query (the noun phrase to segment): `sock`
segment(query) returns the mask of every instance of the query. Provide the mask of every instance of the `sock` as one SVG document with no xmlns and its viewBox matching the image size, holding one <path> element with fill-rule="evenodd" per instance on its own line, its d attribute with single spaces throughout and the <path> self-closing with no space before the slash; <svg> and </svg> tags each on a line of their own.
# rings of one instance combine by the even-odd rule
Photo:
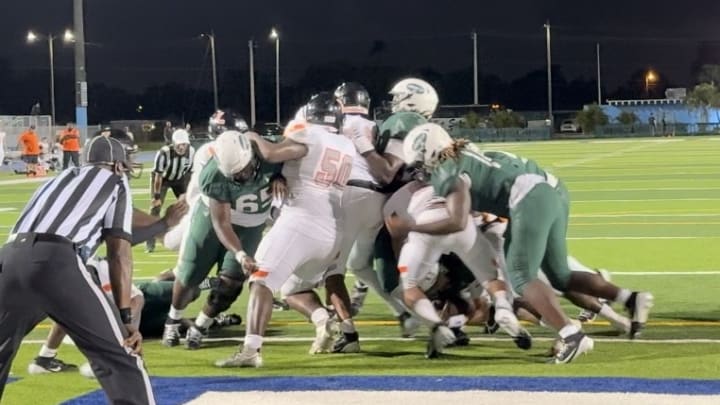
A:
<svg viewBox="0 0 720 405">
<path fill-rule="evenodd" d="M 629 290 L 625 289 L 620 289 L 615 299 L 615 302 L 619 304 L 626 305 L 632 294 L 633 293 Z"/>
<path fill-rule="evenodd" d="M 452 328 L 462 328 L 466 323 L 468 319 L 465 315 L 459 314 L 460 315 L 455 315 L 450 317 L 447 322 L 449 327 Z"/>
<path fill-rule="evenodd" d="M 413 310 L 417 316 L 421 318 L 428 326 L 433 326 L 442 322 L 433 305 L 427 298 L 423 298 L 414 303 Z"/>
<path fill-rule="evenodd" d="M 504 291 L 499 291 L 494 294 L 494 298 L 495 304 L 496 309 L 500 309 L 500 308 L 509 310 L 510 312 L 514 312 L 513 309 L 512 304 L 508 301 L 506 292 Z"/>
<path fill-rule="evenodd" d="M 580 329 L 576 326 L 572 324 L 569 324 L 565 326 L 558 332 L 560 337 L 563 339 L 565 339 L 570 336 L 580 332 Z"/>
<path fill-rule="evenodd" d="M 51 358 L 52 358 L 56 357 L 57 353 L 57 349 L 50 349 L 47 345 L 43 344 L 40 350 L 39 355 L 40 357 Z"/>
<path fill-rule="evenodd" d="M 179 310 L 175 308 L 172 304 L 168 314 L 168 318 L 174 321 L 178 322 L 183 319 L 182 318 L 184 310 Z"/>
<path fill-rule="evenodd" d="M 204 330 L 209 328 L 212 324 L 214 320 L 214 319 L 209 317 L 202 311 L 201 310 L 195 321 L 195 326 L 199 329 Z"/>
<path fill-rule="evenodd" d="M 249 334 L 245 336 L 244 343 L 244 348 L 251 349 L 249 350 L 259 351 L 262 346 L 263 342 L 263 337 L 259 335 L 255 335 Z"/>
<path fill-rule="evenodd" d="M 329 315 L 326 309 L 321 307 L 312 312 L 311 317 L 311 322 L 317 327 L 315 328 L 325 327 L 326 324 L 329 318 Z"/>
<path fill-rule="evenodd" d="M 347 319 L 342 321 L 340 326 L 343 333 L 350 334 L 355 333 L 356 331 L 353 320 L 351 319 Z"/>
<path fill-rule="evenodd" d="M 613 321 L 620 323 L 624 323 L 626 319 L 625 317 L 621 315 L 616 312 L 607 304 L 603 304 L 598 314 L 605 319 Z"/>
</svg>

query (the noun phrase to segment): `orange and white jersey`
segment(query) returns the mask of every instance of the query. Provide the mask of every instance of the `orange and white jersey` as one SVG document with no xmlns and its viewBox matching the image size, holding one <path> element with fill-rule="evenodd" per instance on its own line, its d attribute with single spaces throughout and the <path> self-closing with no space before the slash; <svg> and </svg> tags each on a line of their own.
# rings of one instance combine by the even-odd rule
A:
<svg viewBox="0 0 720 405">
<path fill-rule="evenodd" d="M 358 134 L 367 137 L 372 143 L 375 132 L 376 123 L 361 116 L 357 115 L 345 115 L 342 131 L 342 134 L 351 139 Z M 356 180 L 369 181 L 373 183 L 378 183 L 370 173 L 369 165 L 365 159 L 356 151 L 353 161 L 353 167 L 350 178 L 352 180 Z"/>
<path fill-rule="evenodd" d="M 109 266 L 107 260 L 93 257 L 87 261 L 86 266 L 95 268 L 100 282 L 100 285 L 104 293 L 110 301 L 114 303 L 114 298 L 112 290 L 109 272 Z M 133 284 L 131 287 L 131 299 L 144 294 Z"/>
<path fill-rule="evenodd" d="M 284 162 L 282 173 L 286 179 L 289 191 L 289 198 L 283 209 L 283 215 L 288 214 L 311 217 L 315 219 L 330 219 L 334 222 L 341 217 L 342 197 L 343 191 L 351 173 L 355 148 L 352 142 L 345 137 L 332 132 L 327 127 L 296 121 L 292 126 L 288 126 L 285 132 L 286 137 L 296 142 L 304 144 L 308 147 L 308 154 L 300 159 Z"/>
</svg>

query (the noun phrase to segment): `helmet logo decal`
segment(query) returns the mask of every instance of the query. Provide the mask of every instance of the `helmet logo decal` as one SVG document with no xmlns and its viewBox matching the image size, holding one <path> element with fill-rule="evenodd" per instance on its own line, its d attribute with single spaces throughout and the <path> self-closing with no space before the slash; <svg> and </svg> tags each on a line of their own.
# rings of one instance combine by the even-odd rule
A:
<svg viewBox="0 0 720 405">
<path fill-rule="evenodd" d="M 413 150 L 420 153 L 424 153 L 425 149 L 425 145 L 427 140 L 427 132 L 421 132 L 417 137 L 413 143 Z"/>
<path fill-rule="evenodd" d="M 426 92 L 425 91 L 424 87 L 419 84 L 415 83 L 408 83 L 406 87 L 409 92 L 416 94 L 423 94 Z"/>
</svg>

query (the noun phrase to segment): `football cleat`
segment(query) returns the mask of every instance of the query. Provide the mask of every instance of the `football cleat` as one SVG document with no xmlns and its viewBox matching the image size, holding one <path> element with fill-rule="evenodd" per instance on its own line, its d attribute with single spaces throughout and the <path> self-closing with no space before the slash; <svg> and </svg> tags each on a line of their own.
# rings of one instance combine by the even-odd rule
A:
<svg viewBox="0 0 720 405">
<path fill-rule="evenodd" d="M 360 311 L 364 304 L 365 299 L 368 293 L 368 286 L 361 282 L 360 281 L 356 281 L 353 286 L 350 296 L 351 305 L 350 306 L 350 312 L 352 317 L 356 316 Z"/>
<path fill-rule="evenodd" d="M 494 304 L 489 307 L 488 311 L 488 315 L 484 330 L 486 334 L 495 334 L 499 328 L 499 324 L 495 320 L 495 316 L 496 310 Z"/>
<path fill-rule="evenodd" d="M 458 327 L 459 328 L 451 328 L 455 336 L 455 340 L 452 345 L 455 346 L 468 346 L 470 342 L 470 338 L 462 329 Z"/>
<path fill-rule="evenodd" d="M 242 322 L 242 316 L 235 314 L 230 314 L 222 313 L 215 317 L 211 328 L 221 328 L 231 326 L 240 325 Z"/>
<path fill-rule="evenodd" d="M 332 353 L 359 353 L 360 351 L 359 336 L 357 332 L 353 333 L 343 333 L 339 339 L 335 342 L 332 349 Z"/>
<path fill-rule="evenodd" d="M 28 365 L 28 373 L 32 375 L 73 371 L 79 368 L 75 365 L 66 363 L 54 357 L 46 357 L 38 356 Z"/>
<path fill-rule="evenodd" d="M 532 336 L 520 324 L 514 313 L 509 309 L 500 307 L 496 307 L 495 316 L 495 321 L 513 340 L 517 347 L 524 350 L 529 350 L 532 346 Z"/>
<path fill-rule="evenodd" d="M 179 323 L 166 323 L 164 326 L 164 330 L 162 340 L 162 344 L 167 347 L 172 347 L 176 346 L 180 344 L 180 328 L 181 324 Z"/>
<path fill-rule="evenodd" d="M 333 349 L 334 341 L 334 328 L 335 322 L 328 320 L 324 326 L 316 327 L 316 337 L 311 346 L 311 347 L 308 353 L 312 355 L 324 353 L 329 353 Z"/>
<path fill-rule="evenodd" d="M 631 340 L 639 336 L 646 323 L 649 316 L 649 313 L 654 304 L 654 298 L 652 294 L 648 292 L 633 292 L 630 298 L 626 304 L 626 306 L 631 316 L 631 326 L 629 336 Z"/>
<path fill-rule="evenodd" d="M 562 364 L 569 363 L 574 360 L 578 356 L 594 349 L 594 341 L 582 332 L 578 332 L 564 339 L 562 346 L 555 356 L 551 361 L 555 364 Z"/>
<path fill-rule="evenodd" d="M 219 360 L 215 362 L 215 367 L 226 368 L 248 367 L 257 368 L 262 367 L 263 361 L 260 352 L 256 350 L 243 348 L 243 350 L 237 352 L 232 356 L 226 359 Z"/>
<path fill-rule="evenodd" d="M 186 335 L 186 345 L 187 349 L 192 350 L 196 350 L 200 348 L 202 344 L 203 337 L 207 335 L 207 331 L 197 327 L 196 325 L 192 325 L 192 326 L 188 328 Z"/>
<path fill-rule="evenodd" d="M 456 337 L 452 330 L 446 326 L 441 324 L 437 324 L 433 328 L 427 345 L 425 357 L 429 359 L 437 358 L 442 353 L 444 349 L 455 341 Z"/>
<path fill-rule="evenodd" d="M 96 377 L 92 368 L 90 364 L 90 363 L 85 363 L 79 367 L 79 373 L 84 377 L 91 379 L 95 379 Z"/>
</svg>

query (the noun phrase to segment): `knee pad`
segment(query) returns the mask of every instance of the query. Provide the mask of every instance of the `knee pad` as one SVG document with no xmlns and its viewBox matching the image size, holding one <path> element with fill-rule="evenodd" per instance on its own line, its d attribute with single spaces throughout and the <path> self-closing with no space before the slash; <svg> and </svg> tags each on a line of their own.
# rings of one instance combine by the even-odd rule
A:
<svg viewBox="0 0 720 405">
<path fill-rule="evenodd" d="M 215 285 L 211 289 L 208 298 L 208 304 L 219 313 L 228 309 L 235 301 L 241 293 L 243 288 L 243 283 L 236 281 L 228 281 L 222 277 L 220 277 Z"/>
</svg>

